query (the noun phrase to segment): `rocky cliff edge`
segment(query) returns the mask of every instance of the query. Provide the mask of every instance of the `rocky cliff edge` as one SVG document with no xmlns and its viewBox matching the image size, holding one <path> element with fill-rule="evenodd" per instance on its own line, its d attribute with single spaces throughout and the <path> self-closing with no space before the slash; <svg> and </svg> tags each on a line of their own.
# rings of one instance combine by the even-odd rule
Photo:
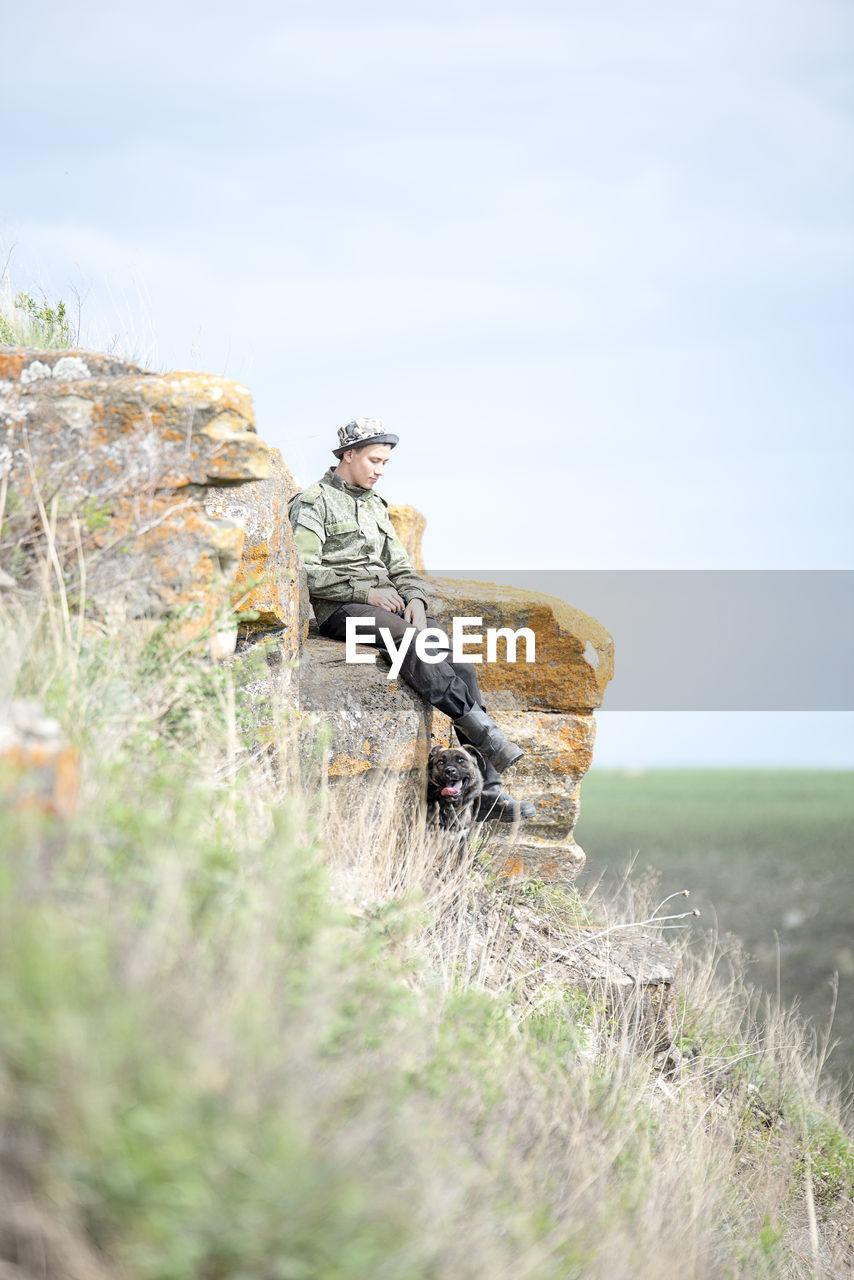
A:
<svg viewBox="0 0 854 1280">
<path fill-rule="evenodd" d="M 422 795 L 430 744 L 453 740 L 449 721 L 426 705 L 402 682 L 387 679 L 387 665 L 355 666 L 345 663 L 343 646 L 312 633 L 305 580 L 287 517 L 287 503 L 298 487 L 280 454 L 257 435 L 249 389 L 235 382 L 199 373 L 150 373 L 104 353 L 0 347 L 0 472 L 6 516 L 0 541 L 0 584 L 26 586 L 49 566 L 64 589 L 93 612 L 129 620 L 172 619 L 182 639 L 200 637 L 220 658 L 233 652 L 240 628 L 239 663 L 256 651 L 265 654 L 264 677 L 247 683 L 259 718 L 299 712 L 324 759 L 323 776 L 340 780 L 391 774 Z M 445 626 L 455 617 L 481 617 L 484 628 L 530 629 L 536 637 L 536 662 L 482 664 L 479 673 L 488 708 L 527 753 L 508 778 L 515 793 L 536 803 L 538 816 L 521 830 L 496 827 L 487 843 L 504 873 L 570 881 L 585 863 L 574 837 L 581 779 L 590 766 L 595 735 L 594 715 L 613 670 L 613 641 L 600 623 L 557 599 L 517 588 L 433 578 Z M 399 504 L 389 511 L 414 564 L 422 570 L 423 515 Z M 322 723 L 332 735 L 316 733 Z"/>
</svg>

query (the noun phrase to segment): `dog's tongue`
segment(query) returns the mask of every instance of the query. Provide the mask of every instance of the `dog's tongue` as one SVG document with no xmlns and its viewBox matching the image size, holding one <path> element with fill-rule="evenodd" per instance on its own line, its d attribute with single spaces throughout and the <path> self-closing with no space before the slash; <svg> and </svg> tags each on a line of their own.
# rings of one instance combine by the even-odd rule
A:
<svg viewBox="0 0 854 1280">
<path fill-rule="evenodd" d="M 443 796 L 455 796 L 460 794 L 462 787 L 462 781 L 460 780 L 454 784 L 446 786 L 442 789 L 441 794 Z"/>
</svg>

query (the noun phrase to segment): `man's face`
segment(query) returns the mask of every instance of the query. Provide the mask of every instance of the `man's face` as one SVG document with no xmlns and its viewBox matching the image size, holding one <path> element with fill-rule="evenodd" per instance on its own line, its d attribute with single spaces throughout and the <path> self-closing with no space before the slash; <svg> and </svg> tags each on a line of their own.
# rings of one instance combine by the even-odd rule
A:
<svg viewBox="0 0 854 1280">
<path fill-rule="evenodd" d="M 375 444 L 366 446 L 361 449 L 348 451 L 337 469 L 340 475 L 349 483 L 370 490 L 382 476 L 392 448 L 389 444 Z"/>
</svg>

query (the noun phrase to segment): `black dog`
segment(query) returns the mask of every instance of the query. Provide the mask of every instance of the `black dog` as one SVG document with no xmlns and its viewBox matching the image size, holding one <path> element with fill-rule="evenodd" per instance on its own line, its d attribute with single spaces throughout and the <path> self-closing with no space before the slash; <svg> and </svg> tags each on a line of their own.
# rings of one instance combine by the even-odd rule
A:
<svg viewBox="0 0 854 1280">
<path fill-rule="evenodd" d="M 449 748 L 433 747 L 428 758 L 427 800 L 428 804 L 428 823 L 455 835 L 454 843 L 461 853 L 467 846 L 479 810 L 483 781 L 483 760 L 476 748 L 458 746 Z"/>
</svg>

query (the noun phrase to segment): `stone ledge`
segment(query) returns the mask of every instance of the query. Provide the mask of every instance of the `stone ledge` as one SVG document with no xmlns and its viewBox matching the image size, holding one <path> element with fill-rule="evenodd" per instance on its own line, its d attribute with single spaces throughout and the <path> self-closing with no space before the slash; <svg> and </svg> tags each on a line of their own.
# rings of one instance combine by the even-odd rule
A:
<svg viewBox="0 0 854 1280">
<path fill-rule="evenodd" d="M 431 708 L 404 682 L 386 679 L 387 666 L 383 664 L 348 665 L 344 661 L 344 643 L 310 635 L 303 647 L 298 680 L 300 709 L 316 715 L 332 728 L 329 769 L 330 777 L 352 777 L 376 769 L 413 774 L 413 782 L 423 790 L 426 785 L 426 762 L 428 750 Z"/>
<path fill-rule="evenodd" d="M 530 878 L 553 884 L 568 884 L 575 880 L 584 867 L 586 859 L 584 852 L 569 835 L 564 840 L 541 838 L 529 831 L 533 823 L 526 822 L 514 830 L 511 825 L 507 835 L 494 833 L 485 843 L 483 851 L 491 870 L 499 876 L 509 878 Z M 500 831 L 500 824 L 494 826 Z"/>
<path fill-rule="evenodd" d="M 151 373 L 102 353 L 0 347 L 0 471 L 14 497 L 12 536 L 32 552 L 50 515 L 52 551 L 71 593 L 81 587 L 79 562 L 86 561 L 86 606 L 115 619 L 180 617 L 180 641 L 222 630 L 221 617 L 228 607 L 229 590 L 244 547 L 244 528 L 232 519 L 211 519 L 204 506 L 207 489 L 266 480 L 271 471 L 270 447 L 256 435 L 251 397 L 247 387 L 216 376 L 192 372 Z M 37 557 L 32 553 L 15 568 L 19 582 L 32 575 Z"/>
<path fill-rule="evenodd" d="M 597 620 L 555 597 L 533 591 L 496 584 L 427 577 L 437 596 L 436 616 L 447 629 L 454 617 L 481 617 L 483 628 L 530 628 L 536 635 L 536 663 L 482 663 L 477 670 L 481 686 L 487 698 L 502 692 L 512 694 L 519 711 L 589 712 L 601 705 L 603 693 L 613 673 L 613 639 Z"/>
</svg>

